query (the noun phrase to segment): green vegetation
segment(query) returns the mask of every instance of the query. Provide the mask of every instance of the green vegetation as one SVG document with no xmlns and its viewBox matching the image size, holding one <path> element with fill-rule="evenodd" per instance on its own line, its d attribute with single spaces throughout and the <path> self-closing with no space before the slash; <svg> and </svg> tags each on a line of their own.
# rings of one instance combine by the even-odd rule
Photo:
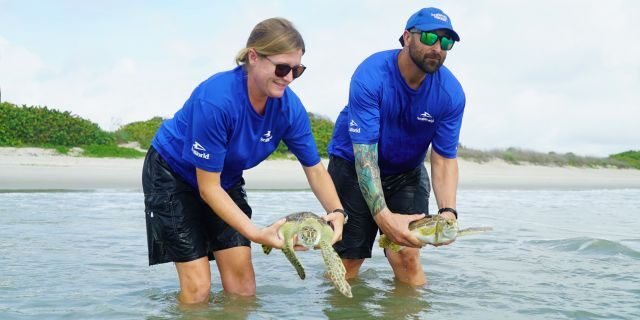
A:
<svg viewBox="0 0 640 320">
<path fill-rule="evenodd" d="M 332 136 L 334 127 L 334 123 L 328 118 L 313 114 L 314 113 L 308 113 L 309 117 L 311 121 L 311 125 L 317 147 L 321 157 L 328 157 L 327 149 L 330 140 Z"/>
<path fill-rule="evenodd" d="M 610 155 L 610 158 L 617 160 L 630 165 L 632 167 L 638 169 L 640 169 L 640 151 L 625 151 L 627 152 L 617 153 L 619 154 Z"/>
<path fill-rule="evenodd" d="M 67 154 L 74 146 L 84 149 L 82 156 L 99 157 L 114 157 L 135 158 L 144 157 L 145 153 L 131 148 L 121 147 L 117 145 L 135 141 L 144 149 L 148 148 L 153 137 L 163 120 L 159 117 L 124 125 L 114 132 L 105 132 L 96 124 L 65 111 L 36 106 L 18 106 L 3 101 L 0 105 L 0 146 L 23 147 L 29 146 L 53 148 L 62 154 Z M 484 151 L 468 148 L 461 145 L 458 154 L 461 159 L 479 162 L 487 162 L 497 158 L 513 164 L 530 164 L 552 166 L 640 168 L 640 151 L 627 151 L 604 158 L 578 156 L 572 153 L 559 154 L 554 152 L 543 153 L 515 148 Z M 319 154 L 323 157 L 328 157 L 327 148 L 335 124 L 328 118 L 312 113 L 308 113 Z M 283 143 L 281 143 L 272 155 L 271 159 L 294 158 Z"/>
<path fill-rule="evenodd" d="M 326 158 L 328 157 L 327 148 L 333 132 L 334 124 L 329 118 L 309 112 L 307 112 L 310 121 L 313 134 L 317 149 L 321 157 Z M 287 146 L 282 141 L 280 143 L 275 151 L 270 157 L 270 159 L 286 159 L 295 158 L 288 150 Z"/>
<path fill-rule="evenodd" d="M 130 158 L 141 158 L 145 156 L 147 152 L 142 152 L 132 148 L 120 147 L 116 145 L 87 145 L 82 147 L 84 151 L 81 155 L 88 157 L 95 157 L 100 158 L 107 157 Z"/>
<path fill-rule="evenodd" d="M 0 146 L 23 147 L 30 146 L 52 148 L 62 154 L 67 154 L 74 146 L 83 149 L 82 156 L 93 157 L 104 157 L 137 158 L 144 157 L 145 153 L 131 148 L 118 147 L 118 143 L 137 141 L 142 146 L 147 148 L 152 137 L 161 122 L 161 118 L 154 118 L 146 122 L 132 123 L 122 127 L 114 133 L 103 131 L 98 125 L 69 112 L 37 106 L 17 106 L 4 101 L 0 106 Z"/>
<path fill-rule="evenodd" d="M 114 143 L 115 139 L 111 134 L 103 131 L 96 124 L 72 114 L 67 111 L 63 112 L 45 107 L 27 106 L 18 107 L 10 103 L 4 102 L 0 104 L 0 146 L 62 146 L 71 147 L 90 144 L 104 145 Z"/>
<path fill-rule="evenodd" d="M 505 150 L 496 150 L 482 151 L 460 146 L 458 152 L 459 157 L 464 159 L 481 163 L 490 161 L 494 159 L 500 159 L 512 164 L 530 164 L 548 166 L 598 167 L 635 168 L 640 169 L 640 161 L 634 165 L 632 161 L 627 158 L 612 155 L 607 158 L 603 158 L 583 156 L 578 156 L 572 153 L 559 154 L 554 152 L 544 153 L 534 151 L 515 148 L 509 148 Z M 637 158 L 639 153 L 635 153 Z"/>
<path fill-rule="evenodd" d="M 150 146 L 151 140 L 160 126 L 163 120 L 161 117 L 155 117 L 146 121 L 134 122 L 123 126 L 114 133 L 118 143 L 124 143 L 133 141 L 138 142 L 143 149 L 148 149 Z"/>
</svg>

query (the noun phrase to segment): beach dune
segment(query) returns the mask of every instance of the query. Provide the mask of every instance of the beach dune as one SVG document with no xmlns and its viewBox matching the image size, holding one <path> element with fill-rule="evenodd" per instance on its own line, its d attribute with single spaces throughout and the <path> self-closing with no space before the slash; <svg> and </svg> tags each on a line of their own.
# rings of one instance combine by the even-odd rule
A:
<svg viewBox="0 0 640 320">
<path fill-rule="evenodd" d="M 0 190 L 80 190 L 103 189 L 128 189 L 141 190 L 141 172 L 143 159 L 89 158 L 60 155 L 51 150 L 35 148 L 0 148 Z M 557 167 L 526 165 L 513 165 L 497 160 L 481 164 L 460 159 L 460 188 L 487 189 L 557 189 L 561 188 L 576 189 L 625 188 L 640 188 L 640 170 L 629 169 Z M 268 190 L 298 190 L 309 189 L 302 167 L 296 160 L 269 160 L 245 172 L 246 188 Z M 325 167 L 328 160 L 323 160 Z"/>
</svg>

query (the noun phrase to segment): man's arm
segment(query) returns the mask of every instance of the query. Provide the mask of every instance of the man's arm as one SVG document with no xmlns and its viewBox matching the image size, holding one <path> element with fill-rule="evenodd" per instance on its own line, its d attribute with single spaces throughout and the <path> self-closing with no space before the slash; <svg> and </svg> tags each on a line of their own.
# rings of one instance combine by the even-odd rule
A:
<svg viewBox="0 0 640 320">
<path fill-rule="evenodd" d="M 360 189 L 374 219 L 377 215 L 387 208 L 382 188 L 380 172 L 378 164 L 378 151 L 377 144 L 354 144 L 354 151 L 356 170 Z"/>
<path fill-rule="evenodd" d="M 424 214 L 409 215 L 402 215 L 393 213 L 387 208 L 381 183 L 380 170 L 378 164 L 378 144 L 354 144 L 355 165 L 360 189 L 372 215 L 382 232 L 388 236 L 391 240 L 399 245 L 418 248 L 423 246 L 422 242 L 410 233 L 408 226 L 410 222 L 424 217 Z"/>
<path fill-rule="evenodd" d="M 451 208 L 456 209 L 456 197 L 458 182 L 458 162 L 456 158 L 446 158 L 440 155 L 432 149 L 430 161 L 431 165 L 432 185 L 438 208 Z M 443 212 L 442 215 L 446 218 L 456 218 L 454 214 L 450 212 Z"/>
</svg>

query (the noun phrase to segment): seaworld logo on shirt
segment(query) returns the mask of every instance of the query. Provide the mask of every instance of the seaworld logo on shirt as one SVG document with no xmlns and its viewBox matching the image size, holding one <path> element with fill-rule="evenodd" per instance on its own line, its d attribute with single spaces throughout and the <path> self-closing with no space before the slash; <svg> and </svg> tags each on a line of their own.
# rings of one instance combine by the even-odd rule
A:
<svg viewBox="0 0 640 320">
<path fill-rule="evenodd" d="M 200 144 L 196 141 L 195 141 L 192 146 L 191 150 L 193 154 L 197 157 L 204 159 L 209 160 L 210 156 L 210 154 L 209 153 L 205 153 L 206 151 L 206 149 Z"/>
<path fill-rule="evenodd" d="M 352 119 L 349 125 L 349 130 L 347 131 L 355 133 L 359 133 L 361 132 L 361 128 L 358 127 L 357 123 L 353 120 Z"/>
<path fill-rule="evenodd" d="M 262 138 L 260 138 L 260 141 L 265 143 L 270 141 L 273 137 L 271 134 L 271 131 L 267 131 L 266 133 L 262 135 Z"/>
<path fill-rule="evenodd" d="M 417 117 L 417 120 L 421 121 L 425 121 L 431 123 L 435 122 L 434 121 L 434 118 L 427 112 L 425 112 L 421 114 Z"/>
</svg>

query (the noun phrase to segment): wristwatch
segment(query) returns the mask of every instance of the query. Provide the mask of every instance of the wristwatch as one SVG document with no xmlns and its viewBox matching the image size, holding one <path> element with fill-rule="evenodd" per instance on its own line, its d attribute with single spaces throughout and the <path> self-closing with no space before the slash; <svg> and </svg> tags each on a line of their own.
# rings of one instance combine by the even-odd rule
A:
<svg viewBox="0 0 640 320">
<path fill-rule="evenodd" d="M 449 212 L 453 213 L 456 219 L 458 219 L 458 215 L 457 210 L 456 210 L 452 208 L 447 207 L 443 207 L 438 210 L 438 214 L 440 214 L 444 212 Z"/>
<path fill-rule="evenodd" d="M 334 210 L 330 213 L 334 213 L 338 212 L 341 213 L 344 217 L 344 223 L 345 225 L 348 221 L 349 215 L 348 217 L 347 213 L 342 209 L 339 208 Z"/>
</svg>

